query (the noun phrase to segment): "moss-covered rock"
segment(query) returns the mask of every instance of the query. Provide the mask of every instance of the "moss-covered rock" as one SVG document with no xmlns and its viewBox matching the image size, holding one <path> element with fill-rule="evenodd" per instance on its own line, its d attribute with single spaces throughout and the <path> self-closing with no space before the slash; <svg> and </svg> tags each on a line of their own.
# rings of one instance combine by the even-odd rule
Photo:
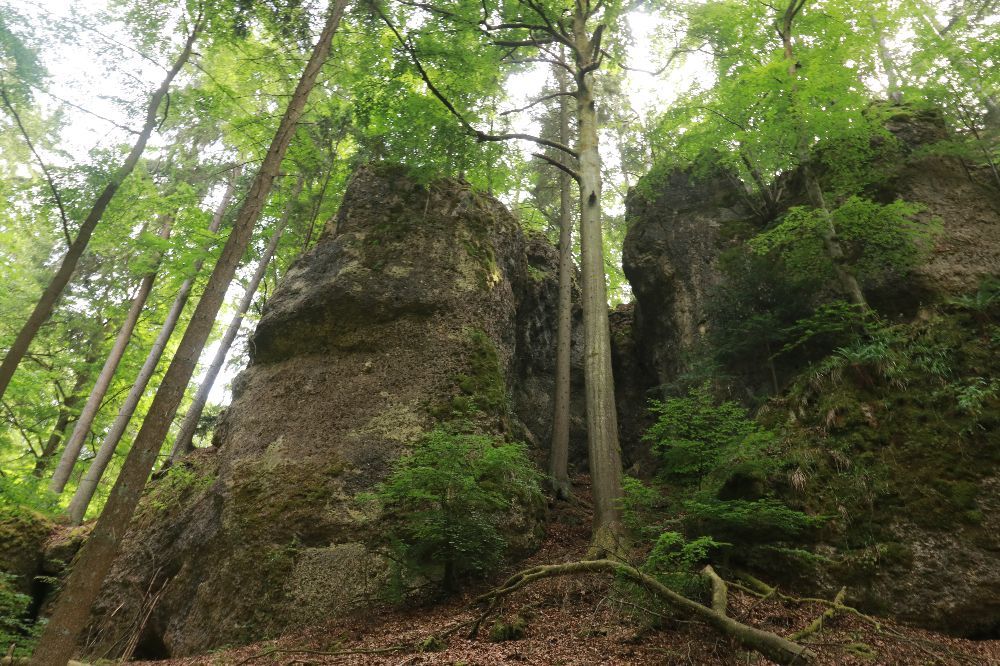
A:
<svg viewBox="0 0 1000 666">
<path fill-rule="evenodd" d="M 33 594 L 35 577 L 42 573 L 44 549 L 45 543 L 55 526 L 53 522 L 45 516 L 25 507 L 0 505 L 0 571 L 14 577 L 12 583 L 16 591 L 22 594 Z"/>
<path fill-rule="evenodd" d="M 122 619 L 141 615 L 145 593 L 160 594 L 140 640 L 139 656 L 147 645 L 151 656 L 188 655 L 222 645 L 253 641 L 373 603 L 388 580 L 391 565 L 381 554 L 378 511 L 355 498 L 387 477 L 396 460 L 439 421 L 460 414 L 481 429 L 501 437 L 510 436 L 518 421 L 509 399 L 515 383 L 519 317 L 527 280 L 524 239 L 511 214 L 498 202 L 453 179 L 421 185 L 400 169 L 365 167 L 352 177 L 337 219 L 318 244 L 291 267 L 267 305 L 251 343 L 252 362 L 234 384 L 234 399 L 216 429 L 213 449 L 198 451 L 149 490 L 119 559 L 106 584 L 94 617 L 95 652 L 121 645 Z M 539 542 L 537 507 L 513 507 L 519 519 L 510 521 L 522 550 Z"/>
</svg>

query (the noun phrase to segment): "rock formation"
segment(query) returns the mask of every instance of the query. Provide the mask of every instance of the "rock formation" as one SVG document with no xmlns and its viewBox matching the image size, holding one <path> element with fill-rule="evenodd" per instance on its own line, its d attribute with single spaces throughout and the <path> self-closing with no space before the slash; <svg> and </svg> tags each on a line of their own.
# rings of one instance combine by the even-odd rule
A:
<svg viewBox="0 0 1000 666">
<path fill-rule="evenodd" d="M 235 383 L 233 400 L 215 433 L 213 448 L 198 451 L 153 485 L 141 505 L 121 555 L 103 590 L 88 641 L 92 653 L 120 653 L 129 640 L 138 641 L 137 654 L 151 657 L 190 655 L 222 645 L 256 640 L 372 604 L 386 580 L 388 562 L 376 552 L 374 509 L 354 499 L 386 477 L 395 460 L 438 421 L 466 417 L 485 430 L 543 442 L 547 436 L 554 333 L 555 256 L 534 240 L 527 243 L 514 219 L 500 203 L 455 179 L 420 185 L 395 168 L 363 168 L 353 177 L 334 225 L 288 272 L 267 305 L 251 342 L 252 362 Z M 514 518 L 510 535 L 522 553 L 535 545 L 540 532 L 538 510 L 525 507 Z M 524 424 L 512 408 L 511 395 L 524 414 Z"/>
<path fill-rule="evenodd" d="M 883 389 L 880 403 L 849 386 L 828 403 L 843 402 L 830 413 L 822 395 L 805 406 L 778 404 L 781 415 L 797 409 L 791 419 L 813 427 L 813 441 L 801 445 L 809 454 L 824 457 L 838 452 L 824 450 L 824 436 L 851 438 L 875 448 L 857 463 L 870 478 L 887 473 L 892 482 L 865 492 L 868 504 L 852 505 L 845 499 L 833 501 L 837 492 L 815 486 L 831 480 L 816 471 L 809 492 L 813 510 L 836 518 L 840 510 L 850 514 L 818 549 L 836 564 L 819 593 L 830 595 L 847 583 L 849 602 L 923 626 L 977 637 L 1000 636 L 1000 530 L 998 526 L 1000 439 L 977 431 L 966 443 L 961 435 L 907 423 L 888 433 L 887 424 L 911 408 L 912 420 L 955 417 L 953 408 L 939 404 L 941 388 L 921 393 Z M 627 310 L 619 314 L 618 366 L 627 370 L 617 376 L 619 397 L 657 391 L 674 380 L 709 325 L 705 298 L 723 277 L 717 267 L 720 253 L 735 242 L 726 228 L 743 223 L 760 226 L 733 181 L 720 174 L 696 177 L 689 172 L 675 172 L 632 191 L 628 201 L 629 230 L 624 245 L 624 268 L 636 298 L 631 325 Z M 1000 192 L 955 158 L 931 154 L 926 148 L 947 136 L 937 116 L 900 112 L 888 126 L 903 147 L 902 161 L 884 165 L 889 178 L 869 195 L 884 202 L 900 197 L 924 205 L 922 216 L 938 218 L 944 227 L 928 259 L 907 276 L 872 293 L 872 303 L 885 314 L 898 319 L 934 317 L 923 308 L 975 290 L 985 276 L 1000 276 Z M 794 177 L 787 179 L 786 206 L 802 200 Z M 623 423 L 643 417 L 634 401 L 624 403 Z M 958 355 L 988 375 L 991 365 L 957 350 Z M 977 334 L 967 331 L 954 335 L 956 348 Z M 745 359 L 763 369 L 766 357 Z M 911 480 L 922 487 L 895 492 Z M 816 584 L 817 573 L 797 585 Z M 773 581 L 782 571 L 764 571 Z M 879 415 L 878 403 L 893 413 Z M 851 427 L 838 425 L 846 418 Z"/>
</svg>

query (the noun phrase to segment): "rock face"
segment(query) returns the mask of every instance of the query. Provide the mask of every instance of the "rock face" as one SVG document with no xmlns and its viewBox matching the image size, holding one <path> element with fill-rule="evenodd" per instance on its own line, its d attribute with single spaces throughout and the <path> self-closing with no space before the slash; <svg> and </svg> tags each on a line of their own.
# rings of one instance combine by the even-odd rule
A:
<svg viewBox="0 0 1000 666">
<path fill-rule="evenodd" d="M 651 187 L 635 187 L 627 199 L 628 232 L 623 246 L 623 268 L 635 296 L 633 340 L 642 364 L 652 369 L 654 385 L 670 383 L 700 339 L 707 325 L 705 298 L 721 279 L 717 266 L 720 253 L 734 243 L 730 232 L 743 224 L 760 225 L 737 183 L 721 172 L 697 177 L 686 171 L 674 171 Z M 887 126 L 903 147 L 904 160 L 884 166 L 892 175 L 871 197 L 887 202 L 900 198 L 924 205 L 923 219 L 936 218 L 943 222 L 943 233 L 937 238 L 931 256 L 901 281 L 869 294 L 874 304 L 891 314 L 913 314 L 919 306 L 973 290 L 985 277 L 1000 274 L 1000 195 L 987 177 L 969 173 L 956 158 L 920 154 L 920 150 L 948 137 L 939 116 L 930 113 L 914 116 L 903 112 Z M 795 177 L 787 179 L 785 206 L 803 203 L 806 197 Z"/>
<path fill-rule="evenodd" d="M 484 430 L 544 441 L 550 407 L 545 381 L 552 363 L 549 303 L 555 272 L 554 256 L 533 240 L 527 244 L 512 215 L 498 202 L 453 179 L 419 186 L 397 169 L 363 168 L 352 178 L 335 225 L 287 274 L 268 304 L 251 343 L 252 361 L 234 385 L 234 398 L 216 432 L 213 448 L 199 451 L 157 483 L 147 494 L 100 600 L 89 642 L 95 652 L 120 652 L 132 633 L 138 639 L 137 655 L 153 657 L 189 655 L 222 645 L 244 643 L 371 604 L 386 578 L 389 563 L 373 550 L 377 515 L 354 497 L 384 479 L 396 459 L 439 420 L 462 417 L 475 420 Z M 510 534 L 521 551 L 533 548 L 539 536 L 537 509 L 524 509 L 515 516 Z M 511 406 L 511 394 L 525 415 L 524 426 Z"/>
<path fill-rule="evenodd" d="M 964 452 L 968 443 L 956 432 L 950 440 L 933 440 L 916 425 L 911 439 L 898 443 L 902 431 L 887 433 L 877 445 L 886 451 L 887 473 L 903 478 L 927 478 L 926 491 L 938 501 L 954 504 L 955 521 L 932 525 L 915 518 L 925 509 L 913 501 L 900 506 L 901 497 L 879 496 L 886 513 L 879 514 L 885 544 L 844 547 L 833 545 L 824 554 L 843 562 L 846 573 L 832 575 L 823 594 L 832 594 L 845 583 L 852 603 L 923 626 L 976 637 L 1000 636 L 1000 545 L 996 511 L 1000 501 L 1000 487 L 996 481 L 997 439 L 994 435 L 975 441 L 984 447 L 949 463 L 947 483 L 934 455 L 945 446 Z M 616 339 L 618 396 L 635 395 L 670 382 L 698 343 L 706 318 L 705 297 L 722 278 L 717 268 L 719 256 L 731 242 L 726 227 L 747 221 L 759 226 L 732 183 L 720 175 L 696 178 L 685 172 L 674 172 L 651 188 L 631 192 L 628 202 L 629 231 L 624 244 L 624 268 L 635 295 L 634 320 L 629 330 L 627 312 L 621 313 L 621 341 Z M 945 302 L 949 297 L 974 291 L 984 277 L 1000 275 L 1000 193 L 987 180 L 969 172 L 954 158 L 927 155 L 919 149 L 946 137 L 936 117 L 900 115 L 888 126 L 904 146 L 903 162 L 886 166 L 892 175 L 873 197 L 886 202 L 900 197 L 926 206 L 922 215 L 939 218 L 943 226 L 930 258 L 903 280 L 872 294 L 872 302 L 886 314 L 914 316 L 922 305 Z M 938 406 L 940 387 L 917 406 L 928 413 L 923 418 L 955 417 L 954 407 Z M 826 411 L 815 415 L 815 439 L 832 428 Z M 858 523 L 877 515 L 878 506 L 858 507 Z M 788 202 L 802 201 L 793 177 L 788 180 Z M 912 388 L 894 404 L 884 394 L 886 409 L 893 410 L 912 397 Z M 851 396 L 860 409 L 870 409 L 871 396 Z M 834 516 L 841 506 L 833 502 L 816 511 Z M 910 442 L 915 454 L 889 455 Z M 988 362 L 977 365 L 979 374 L 990 375 Z M 822 444 L 812 444 L 820 456 L 829 455 Z M 864 426 L 867 412 L 858 411 L 858 421 Z M 623 420 L 641 418 L 634 409 Z M 873 465 L 870 454 L 857 464 Z M 746 361 L 765 366 L 765 357 Z M 825 489 L 812 489 L 811 495 L 822 496 Z M 953 482 L 955 474 L 972 480 Z M 618 367 L 634 368 L 618 375 Z"/>
<path fill-rule="evenodd" d="M 633 332 L 635 344 L 643 364 L 652 370 L 656 384 L 668 383 L 681 367 L 683 352 L 692 349 L 705 331 L 705 301 L 710 291 L 721 279 L 717 266 L 717 259 L 724 243 L 722 232 L 726 227 L 753 218 L 753 213 L 745 203 L 735 182 L 724 174 L 718 173 L 705 177 L 697 177 L 686 171 L 671 172 L 653 191 L 636 188 L 631 191 L 627 200 L 628 232 L 623 245 L 623 270 L 631 285 L 635 300 Z"/>
</svg>

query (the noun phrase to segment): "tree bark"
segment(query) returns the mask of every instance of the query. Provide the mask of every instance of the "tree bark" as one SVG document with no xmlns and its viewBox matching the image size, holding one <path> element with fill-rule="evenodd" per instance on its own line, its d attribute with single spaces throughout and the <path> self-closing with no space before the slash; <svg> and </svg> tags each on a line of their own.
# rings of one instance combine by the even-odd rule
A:
<svg viewBox="0 0 1000 666">
<path fill-rule="evenodd" d="M 601 210 L 601 165 L 598 144 L 598 123 L 591 71 L 597 67 L 593 59 L 598 57 L 596 39 L 588 35 L 586 25 L 587 14 L 581 0 L 577 0 L 574 18 L 574 44 L 578 132 L 576 149 L 579 165 L 583 318 L 585 340 L 584 359 L 586 407 L 588 432 L 588 457 L 592 486 L 594 518 L 589 556 L 598 557 L 618 554 L 623 548 L 624 531 L 619 505 L 622 495 L 621 477 L 622 473 L 612 370 L 607 295 L 603 250 Z"/>
<path fill-rule="evenodd" d="M 94 231 L 115 194 L 123 182 L 133 171 L 158 123 L 157 111 L 173 80 L 189 59 L 196 39 L 202 27 L 202 18 L 199 17 L 181 52 L 159 87 L 152 95 L 148 104 L 144 126 L 130 152 L 98 197 L 52 279 L 42 294 L 31 315 L 20 331 L 0 366 L 0 398 L 2 398 L 19 364 L 42 325 L 48 320 L 87 246 Z"/>
<path fill-rule="evenodd" d="M 238 214 L 232 230 L 184 335 L 159 387 L 146 418 L 127 457 L 106 505 L 91 535 L 84 545 L 59 597 L 33 657 L 34 662 L 48 666 L 64 666 L 73 654 L 78 636 L 86 624 L 93 604 L 112 563 L 169 428 L 225 296 L 228 287 L 251 238 L 254 226 L 267 198 L 318 75 L 330 52 L 332 39 L 348 0 L 333 0 L 324 28 L 313 50 L 256 177 Z"/>
<path fill-rule="evenodd" d="M 870 17 L 871 24 L 876 36 L 879 58 L 887 77 L 887 97 L 896 104 L 901 104 L 903 96 L 899 84 L 899 78 L 897 68 L 892 58 L 886 38 L 880 23 L 873 13 Z"/>
<path fill-rule="evenodd" d="M 183 282 L 152 346 L 127 396 L 88 469 L 80 481 L 69 508 L 71 522 L 78 525 L 83 521 L 86 511 L 107 468 L 153 375 L 186 304 L 194 285 L 195 280 L 204 262 L 200 258 L 195 264 L 192 275 Z M 208 229 L 209 234 L 215 234 L 220 227 L 225 214 L 234 196 L 242 168 L 238 165 L 232 172 L 224 195 L 216 209 Z"/>
<path fill-rule="evenodd" d="M 560 499 L 570 499 L 572 490 L 568 474 L 568 460 L 571 392 L 570 388 L 572 316 L 572 280 L 573 274 L 572 245 L 572 230 L 573 220 L 570 187 L 570 176 L 565 172 L 559 171 L 560 201 L 559 274 L 554 406 L 553 411 L 553 427 L 550 451 L 550 474 L 555 496 Z M 559 84 L 559 120 L 560 124 L 559 142 L 568 146 L 570 139 L 569 112 L 566 94 L 567 90 L 566 71 L 557 65 L 555 71 Z"/>
<path fill-rule="evenodd" d="M 252 303 L 258 288 L 277 249 L 280 239 L 289 219 L 292 210 L 305 182 L 304 176 L 300 176 L 279 223 L 274 232 L 265 251 L 261 257 L 255 272 L 247 286 L 238 308 L 221 340 L 220 345 L 211 363 L 191 405 L 187 412 L 176 437 L 169 458 L 163 467 L 168 467 L 193 449 L 193 436 L 216 379 L 224 364 L 229 351 L 238 334 L 244 318 Z"/>
<path fill-rule="evenodd" d="M 71 475 L 78 457 L 113 379 L 114 375 L 130 341 L 133 332 L 150 294 L 157 274 L 156 268 L 143 277 L 133 298 L 128 312 L 119 332 L 75 425 L 74 429 L 65 447 L 50 484 L 50 490 L 58 494 L 62 492 Z M 172 220 L 171 216 L 165 216 L 161 222 L 160 238 L 167 239 L 170 234 Z"/>
</svg>

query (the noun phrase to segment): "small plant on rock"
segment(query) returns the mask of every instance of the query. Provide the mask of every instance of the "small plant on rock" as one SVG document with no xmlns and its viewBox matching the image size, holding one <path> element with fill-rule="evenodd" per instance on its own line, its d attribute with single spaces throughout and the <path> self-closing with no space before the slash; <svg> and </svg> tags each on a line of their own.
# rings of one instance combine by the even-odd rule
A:
<svg viewBox="0 0 1000 666">
<path fill-rule="evenodd" d="M 541 502 L 540 476 L 527 456 L 525 445 L 518 443 L 499 444 L 490 436 L 460 432 L 442 427 L 427 434 L 410 454 L 401 458 L 390 476 L 371 497 L 383 506 L 388 525 L 387 535 L 396 559 L 408 569 L 437 581 L 448 591 L 454 591 L 462 577 L 492 571 L 502 560 L 509 546 L 503 532 L 503 525 L 517 506 Z"/>
</svg>

